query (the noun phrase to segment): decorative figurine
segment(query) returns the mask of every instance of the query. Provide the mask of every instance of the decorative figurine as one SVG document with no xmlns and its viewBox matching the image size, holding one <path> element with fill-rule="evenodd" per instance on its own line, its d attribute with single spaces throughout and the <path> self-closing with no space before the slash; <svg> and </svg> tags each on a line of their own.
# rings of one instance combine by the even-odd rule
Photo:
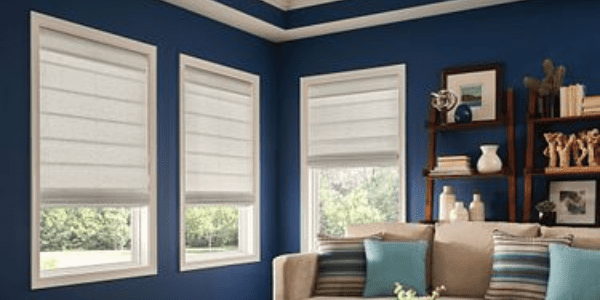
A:
<svg viewBox="0 0 600 300">
<path fill-rule="evenodd" d="M 583 167 L 583 162 L 586 157 L 588 153 L 588 151 L 585 139 L 585 133 L 583 132 L 579 132 L 576 141 L 576 147 L 574 144 L 573 149 L 573 157 L 575 161 L 575 165 L 579 167 Z"/>
<path fill-rule="evenodd" d="M 567 140 L 566 135 L 562 133 L 558 133 L 556 148 L 559 156 L 559 168 L 566 168 L 570 167 L 570 151 L 575 140 L 575 135 L 571 134 Z"/>
<path fill-rule="evenodd" d="M 598 166 L 598 162 L 596 161 L 596 157 L 598 149 L 597 150 L 596 146 L 600 141 L 600 131 L 596 128 L 594 129 L 588 130 L 585 134 L 585 140 L 587 144 L 587 150 L 588 162 L 588 166 Z"/>
<path fill-rule="evenodd" d="M 544 133 L 544 137 L 546 140 L 548 144 L 547 148 L 544 150 L 543 154 L 548 157 L 549 157 L 549 163 L 548 168 L 556 168 L 557 166 L 557 155 L 556 144 L 558 136 L 558 134 L 549 132 L 550 133 Z"/>
</svg>

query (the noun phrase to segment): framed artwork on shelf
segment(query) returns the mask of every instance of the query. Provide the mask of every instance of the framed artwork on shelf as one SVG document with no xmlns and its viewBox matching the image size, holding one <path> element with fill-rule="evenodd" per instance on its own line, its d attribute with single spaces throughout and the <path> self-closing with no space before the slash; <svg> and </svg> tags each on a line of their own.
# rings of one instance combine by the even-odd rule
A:
<svg viewBox="0 0 600 300">
<path fill-rule="evenodd" d="M 443 73 L 443 83 L 444 89 L 449 90 L 457 96 L 458 102 L 455 107 L 447 112 L 446 116 L 446 123 L 455 123 L 455 112 L 458 107 L 464 104 L 470 108 L 472 116 L 472 121 L 491 121 L 496 120 L 499 109 L 499 101 L 501 98 L 501 87 L 502 67 L 498 64 L 464 67 L 459 67 L 446 69 Z"/>
<path fill-rule="evenodd" d="M 559 225 L 581 225 L 594 226 L 599 222 L 597 217 L 598 213 L 596 202 L 596 180 L 571 180 L 569 181 L 551 181 L 549 189 L 549 200 L 556 205 L 556 223 Z"/>
</svg>

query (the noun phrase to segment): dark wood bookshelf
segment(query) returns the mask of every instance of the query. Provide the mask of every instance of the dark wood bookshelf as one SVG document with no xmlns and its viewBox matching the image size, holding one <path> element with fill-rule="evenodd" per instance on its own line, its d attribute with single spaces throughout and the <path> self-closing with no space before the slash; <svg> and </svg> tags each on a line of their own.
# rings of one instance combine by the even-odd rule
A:
<svg viewBox="0 0 600 300">
<path fill-rule="evenodd" d="M 477 180 L 493 178 L 507 178 L 508 184 L 508 199 L 507 204 L 510 222 L 516 222 L 516 155 L 515 132 L 515 97 L 513 89 L 508 89 L 505 96 L 506 100 L 498 110 L 498 115 L 496 120 L 486 121 L 476 121 L 464 124 L 451 123 L 447 124 L 440 124 L 440 117 L 435 109 L 430 108 L 429 118 L 429 122 L 426 124 L 429 130 L 429 141 L 428 152 L 429 162 L 424 174 L 426 181 L 426 190 L 425 219 L 423 222 L 433 223 L 434 199 L 435 180 Z M 506 131 L 507 147 L 507 159 L 501 172 L 489 174 L 480 174 L 476 172 L 470 175 L 430 175 L 428 170 L 434 170 L 437 158 L 436 153 L 437 133 L 444 131 L 458 131 L 483 130 L 504 127 Z M 496 100 L 501 104 L 502 100 L 500 97 Z"/>
<path fill-rule="evenodd" d="M 536 116 L 537 103 L 538 95 L 536 91 L 530 89 L 528 97 L 527 132 L 525 160 L 524 181 L 524 199 L 522 209 L 522 222 L 531 222 L 531 214 L 533 207 L 533 177 L 560 177 L 595 176 L 600 175 L 600 169 L 596 167 L 588 168 L 566 168 L 562 170 L 554 170 L 548 171 L 543 168 L 537 168 L 535 165 L 536 151 L 535 142 L 540 130 L 539 129 L 549 125 L 582 123 L 600 121 L 600 115 L 561 117 L 540 117 Z"/>
</svg>

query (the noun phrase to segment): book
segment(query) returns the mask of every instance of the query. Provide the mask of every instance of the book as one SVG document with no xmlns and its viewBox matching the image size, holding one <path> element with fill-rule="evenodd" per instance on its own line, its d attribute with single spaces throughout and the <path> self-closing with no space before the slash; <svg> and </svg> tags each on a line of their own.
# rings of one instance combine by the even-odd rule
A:
<svg viewBox="0 0 600 300">
<path fill-rule="evenodd" d="M 560 112 L 560 117 L 568 117 L 569 115 L 568 111 L 567 98 L 567 93 L 568 87 L 562 86 L 564 87 L 560 87 Z"/>
<path fill-rule="evenodd" d="M 586 106 L 600 106 L 600 95 L 596 95 L 594 96 L 588 96 L 583 99 L 583 105 Z"/>
<path fill-rule="evenodd" d="M 581 116 L 582 114 L 582 108 L 583 100 L 585 96 L 584 86 L 580 84 L 576 84 L 575 87 L 575 116 Z"/>
<path fill-rule="evenodd" d="M 455 155 L 453 156 L 438 156 L 437 159 L 438 162 L 443 161 L 447 161 L 462 160 L 466 160 L 470 161 L 470 157 L 466 155 Z"/>
</svg>

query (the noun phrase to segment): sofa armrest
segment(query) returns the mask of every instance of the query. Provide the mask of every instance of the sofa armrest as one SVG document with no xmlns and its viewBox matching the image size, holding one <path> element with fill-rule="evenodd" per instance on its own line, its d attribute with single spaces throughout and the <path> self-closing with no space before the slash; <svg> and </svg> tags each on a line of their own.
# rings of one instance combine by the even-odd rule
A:
<svg viewBox="0 0 600 300">
<path fill-rule="evenodd" d="M 311 297 L 317 274 L 318 255 L 315 253 L 300 253 L 298 254 L 287 254 L 276 257 L 273 261 L 273 300 L 303 300 Z"/>
</svg>

